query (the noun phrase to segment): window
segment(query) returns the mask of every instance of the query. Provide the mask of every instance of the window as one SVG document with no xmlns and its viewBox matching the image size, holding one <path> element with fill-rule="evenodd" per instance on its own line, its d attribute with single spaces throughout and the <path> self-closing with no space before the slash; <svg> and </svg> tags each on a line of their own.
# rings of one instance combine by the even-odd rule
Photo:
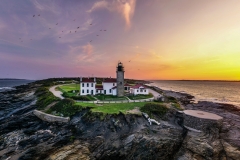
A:
<svg viewBox="0 0 240 160">
<path fill-rule="evenodd" d="M 143 91 L 146 92 L 146 90 Z"/>
<path fill-rule="evenodd" d="M 111 89 L 109 89 L 109 93 L 111 93 Z"/>
<path fill-rule="evenodd" d="M 84 83 L 82 83 L 82 87 L 84 87 Z"/>
<path fill-rule="evenodd" d="M 82 93 L 84 93 L 84 90 L 82 90 Z"/>
<path fill-rule="evenodd" d="M 89 90 L 87 90 L 87 93 L 89 93 Z"/>
<path fill-rule="evenodd" d="M 87 82 L 87 87 L 89 87 L 89 84 Z"/>
<path fill-rule="evenodd" d="M 113 83 L 113 86 L 115 86 L 115 83 Z"/>
<path fill-rule="evenodd" d="M 138 93 L 138 90 L 137 91 Z"/>
<path fill-rule="evenodd" d="M 93 87 L 93 83 L 92 82 L 91 87 Z"/>
</svg>

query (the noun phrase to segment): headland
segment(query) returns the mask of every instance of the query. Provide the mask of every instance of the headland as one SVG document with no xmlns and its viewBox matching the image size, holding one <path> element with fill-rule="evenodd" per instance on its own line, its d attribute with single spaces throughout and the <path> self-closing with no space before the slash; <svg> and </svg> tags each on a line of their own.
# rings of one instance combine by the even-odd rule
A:
<svg viewBox="0 0 240 160">
<path fill-rule="evenodd" d="M 126 103 L 122 106 L 116 103 L 98 104 L 85 103 L 69 98 L 60 99 L 52 94 L 49 90 L 51 86 L 62 84 L 62 81 L 76 81 L 79 79 L 47 79 L 16 87 L 15 90 L 6 91 L 0 93 L 0 112 L 1 116 L 0 121 L 0 159 L 63 159 L 190 159 L 238 159 L 240 155 L 240 143 L 239 139 L 240 133 L 240 110 L 233 105 L 216 103 L 204 101 L 196 103 L 192 103 L 193 96 L 189 94 L 163 90 L 157 87 L 149 86 L 149 88 L 157 92 L 162 96 L 156 97 L 155 102 L 146 102 Z M 220 123 L 213 123 L 214 125 L 206 125 L 207 127 L 198 128 L 198 131 L 187 129 L 184 110 L 190 110 L 207 112 L 222 117 Z M 43 112 L 53 114 L 60 117 L 69 117 L 69 122 L 48 122 L 37 117 L 32 111 L 39 110 Z M 156 120 L 159 124 L 149 123 L 149 118 Z M 136 111 L 136 109 L 141 112 L 127 112 L 130 111 Z"/>
</svg>

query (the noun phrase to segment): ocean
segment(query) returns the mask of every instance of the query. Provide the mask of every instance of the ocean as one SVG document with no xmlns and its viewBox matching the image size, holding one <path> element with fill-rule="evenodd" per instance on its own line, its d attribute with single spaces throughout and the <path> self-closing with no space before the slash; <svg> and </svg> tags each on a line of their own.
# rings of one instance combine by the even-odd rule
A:
<svg viewBox="0 0 240 160">
<path fill-rule="evenodd" d="M 195 101 L 210 101 L 214 102 L 223 103 L 233 104 L 239 106 L 240 106 L 240 82 L 216 81 L 171 81 L 161 80 L 157 80 L 155 81 L 151 81 L 154 83 L 151 85 L 157 86 L 162 89 L 176 91 L 190 94 L 194 96 L 195 96 Z"/>
<path fill-rule="evenodd" d="M 8 90 L 14 89 L 15 86 L 23 85 L 31 82 L 34 82 L 34 80 L 30 80 L 14 79 L 0 79 L 0 92 L 2 92 Z"/>
</svg>

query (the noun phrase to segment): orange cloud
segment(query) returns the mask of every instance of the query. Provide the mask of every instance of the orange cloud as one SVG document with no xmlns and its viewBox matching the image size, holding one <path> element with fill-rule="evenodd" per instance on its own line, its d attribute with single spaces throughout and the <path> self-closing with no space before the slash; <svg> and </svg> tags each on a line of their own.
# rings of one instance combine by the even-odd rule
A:
<svg viewBox="0 0 240 160">
<path fill-rule="evenodd" d="M 131 27 L 131 19 L 134 14 L 136 2 L 136 0 L 118 0 L 116 1 L 111 1 L 113 2 L 107 1 L 99 1 L 94 3 L 90 10 L 86 11 L 90 13 L 94 11 L 102 9 L 106 9 L 113 12 L 119 12 L 123 17 L 125 21 L 127 29 Z"/>
</svg>

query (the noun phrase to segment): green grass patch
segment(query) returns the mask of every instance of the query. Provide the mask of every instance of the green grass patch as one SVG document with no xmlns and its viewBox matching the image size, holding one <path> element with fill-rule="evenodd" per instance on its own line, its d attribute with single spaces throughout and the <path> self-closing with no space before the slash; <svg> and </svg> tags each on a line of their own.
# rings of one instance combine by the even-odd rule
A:
<svg viewBox="0 0 240 160">
<path fill-rule="evenodd" d="M 180 105 L 179 103 L 172 103 L 172 104 L 175 108 L 179 110 L 183 110 Z"/>
<path fill-rule="evenodd" d="M 72 92 L 74 90 L 78 90 L 79 92 L 80 88 L 80 84 L 68 84 L 64 85 L 57 87 L 61 90 L 59 91 L 68 92 Z"/>
<path fill-rule="evenodd" d="M 154 96 L 150 93 L 147 95 L 140 95 L 142 94 L 136 95 L 131 95 L 127 97 L 132 100 L 145 99 L 151 98 Z"/>
<path fill-rule="evenodd" d="M 86 107 L 92 107 L 92 112 L 101 112 L 105 114 L 119 114 L 120 112 L 125 113 L 126 113 L 126 111 L 134 109 L 136 107 L 142 108 L 140 107 L 142 107 L 147 103 L 149 102 L 144 102 L 128 103 L 108 103 L 100 104 L 86 103 L 76 102 L 76 104 L 82 106 L 83 108 Z"/>
<path fill-rule="evenodd" d="M 147 113 L 150 117 L 154 117 L 152 116 L 155 115 L 162 117 L 166 114 L 169 109 L 168 107 L 163 104 L 154 102 L 149 102 L 151 103 L 147 103 L 141 108 L 140 109 L 141 111 Z"/>
<path fill-rule="evenodd" d="M 65 117 L 71 116 L 75 114 L 77 112 L 82 110 L 82 106 L 78 105 L 76 105 L 74 100 L 66 98 L 67 99 L 64 99 L 59 102 L 52 107 L 47 111 L 46 112 L 46 113 L 50 113 L 51 114 L 55 113 L 55 115 L 61 115 L 61 114 Z"/>
<path fill-rule="evenodd" d="M 173 97 L 169 96 L 167 97 L 168 101 L 168 102 L 177 103 L 178 103 L 177 99 Z"/>
<path fill-rule="evenodd" d="M 96 94 L 98 95 L 93 96 L 95 97 L 99 100 L 106 101 L 120 101 L 127 100 L 127 98 L 125 97 L 119 97 L 112 95 Z"/>
<path fill-rule="evenodd" d="M 60 101 L 60 98 L 56 97 L 51 93 L 47 87 L 41 87 L 37 89 L 35 93 L 35 96 L 36 94 L 38 98 L 36 103 L 37 107 L 37 109 L 42 110 L 46 109 L 44 108 L 46 107 L 50 104 L 56 101 Z"/>
<path fill-rule="evenodd" d="M 68 85 L 63 85 L 56 88 L 60 91 L 63 92 L 62 96 L 66 98 L 70 98 L 75 100 L 86 101 L 93 101 L 96 99 L 91 96 L 92 95 L 80 96 L 78 95 L 80 87 L 80 84 L 66 84 Z M 74 90 L 75 92 L 72 91 Z"/>
</svg>

